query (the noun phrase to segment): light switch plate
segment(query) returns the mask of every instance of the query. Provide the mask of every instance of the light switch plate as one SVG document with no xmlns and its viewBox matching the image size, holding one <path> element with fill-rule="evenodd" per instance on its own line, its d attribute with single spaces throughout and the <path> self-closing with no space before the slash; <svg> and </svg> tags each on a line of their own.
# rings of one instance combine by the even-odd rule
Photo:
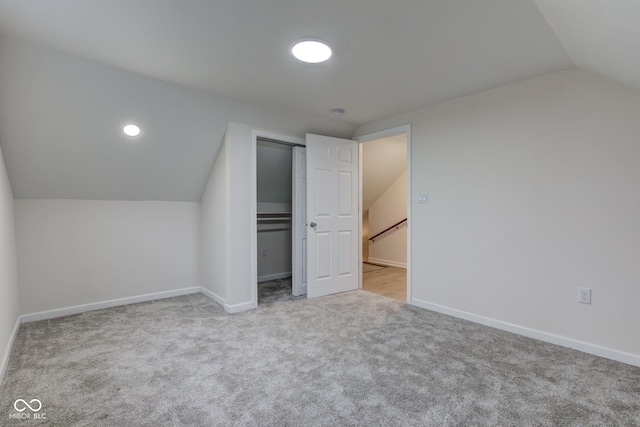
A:
<svg viewBox="0 0 640 427">
<path fill-rule="evenodd" d="M 578 302 L 580 303 L 587 304 L 591 304 L 591 289 L 587 288 L 578 288 Z"/>
</svg>

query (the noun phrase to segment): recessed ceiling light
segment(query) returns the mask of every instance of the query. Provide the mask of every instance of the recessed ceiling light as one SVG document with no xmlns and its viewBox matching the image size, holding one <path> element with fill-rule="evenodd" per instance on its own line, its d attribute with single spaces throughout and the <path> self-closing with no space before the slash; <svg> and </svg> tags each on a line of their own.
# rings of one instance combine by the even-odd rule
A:
<svg viewBox="0 0 640 427">
<path fill-rule="evenodd" d="M 299 41 L 292 47 L 291 52 L 298 60 L 309 63 L 319 63 L 327 60 L 332 56 L 332 51 L 329 45 L 324 41 L 317 39 L 311 39 L 307 38 Z"/>
<path fill-rule="evenodd" d="M 134 137 L 139 135 L 141 131 L 139 127 L 140 126 L 138 126 L 134 124 L 128 124 L 124 126 L 123 131 L 127 136 L 129 136 Z"/>
<path fill-rule="evenodd" d="M 332 110 L 331 111 L 334 116 L 335 116 L 339 117 L 344 115 L 345 111 L 343 108 L 336 108 Z"/>
</svg>

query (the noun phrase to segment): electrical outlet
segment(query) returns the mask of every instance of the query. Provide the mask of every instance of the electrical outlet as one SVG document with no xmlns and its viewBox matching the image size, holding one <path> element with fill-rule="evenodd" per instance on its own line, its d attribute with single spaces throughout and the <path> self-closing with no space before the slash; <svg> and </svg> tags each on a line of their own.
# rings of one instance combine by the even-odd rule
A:
<svg viewBox="0 0 640 427">
<path fill-rule="evenodd" d="M 591 304 L 591 289 L 587 288 L 578 288 L 578 302 L 580 303 L 587 304 Z"/>
<path fill-rule="evenodd" d="M 262 248 L 261 252 L 261 256 L 264 257 L 268 256 L 267 255 L 267 250 L 266 248 Z"/>
<path fill-rule="evenodd" d="M 429 193 L 419 193 L 418 198 L 418 203 L 424 204 L 428 204 L 429 202 Z"/>
</svg>

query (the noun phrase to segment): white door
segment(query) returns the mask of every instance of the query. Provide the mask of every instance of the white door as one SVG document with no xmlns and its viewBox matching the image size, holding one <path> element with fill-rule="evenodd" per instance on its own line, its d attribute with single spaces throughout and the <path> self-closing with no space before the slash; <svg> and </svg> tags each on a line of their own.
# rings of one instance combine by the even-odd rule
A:
<svg viewBox="0 0 640 427">
<path fill-rule="evenodd" d="M 358 289 L 359 256 L 358 235 L 358 184 L 359 168 L 358 142 L 354 141 L 323 136 L 306 134 L 307 184 L 307 297 L 315 297 Z"/>
<path fill-rule="evenodd" d="M 307 243 L 306 214 L 306 170 L 305 147 L 293 147 L 292 166 L 292 193 L 293 197 L 292 212 L 292 294 L 296 296 L 307 294 L 307 271 L 306 267 Z"/>
</svg>

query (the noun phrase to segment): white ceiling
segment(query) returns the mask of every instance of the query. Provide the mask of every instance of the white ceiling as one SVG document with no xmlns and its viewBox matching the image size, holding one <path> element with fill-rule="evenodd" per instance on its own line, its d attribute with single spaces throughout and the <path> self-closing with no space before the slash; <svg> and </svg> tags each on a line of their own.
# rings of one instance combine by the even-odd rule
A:
<svg viewBox="0 0 640 427">
<path fill-rule="evenodd" d="M 344 121 L 361 124 L 467 94 L 574 66 L 554 34 L 532 0 L 396 0 L 352 0 L 348 1 L 284 0 L 271 1 L 255 0 L 178 1 L 172 0 L 0 0 L 0 30 L 5 36 L 32 41 L 69 54 L 174 83 L 261 105 L 275 105 L 328 117 L 332 108 L 345 107 Z M 325 38 L 334 48 L 334 56 L 327 63 L 316 65 L 300 63 L 288 51 L 295 40 L 306 35 Z"/>
<path fill-rule="evenodd" d="M 366 212 L 370 207 L 399 176 L 403 171 L 407 169 L 407 139 L 405 134 L 394 136 L 366 142 L 362 144 L 362 198 L 363 212 Z"/>
<path fill-rule="evenodd" d="M 640 89 L 640 0 L 534 0 L 561 41 L 574 63 L 579 67 L 595 72 L 631 86 Z"/>
<path fill-rule="evenodd" d="M 318 133 L 344 137 L 352 135 L 357 125 L 531 77 L 578 66 L 640 88 L 640 3 L 636 0 L 331 0 L 215 0 L 0 0 L 0 67 L 0 140 L 15 198 L 77 198 L 131 200 L 199 200 L 228 122 L 237 121 L 291 134 Z M 324 38 L 334 46 L 334 56 L 325 64 L 298 63 L 289 53 L 290 44 L 304 35 Z M 123 120 L 141 121 L 144 134 L 137 145 L 123 139 L 118 130 Z M 338 122 L 329 111 L 339 106 L 347 112 Z"/>
<path fill-rule="evenodd" d="M 68 56 L 30 44 L 0 36 L 0 140 L 14 197 L 18 199 L 75 199 L 200 201 L 209 174 L 229 122 L 236 121 L 297 136 L 309 132 L 349 138 L 355 130 L 355 125 L 275 107 L 265 108 L 227 99 L 202 91 L 195 90 Z M 122 126 L 131 120 L 142 126 L 141 137 L 127 138 L 122 132 Z"/>
</svg>

